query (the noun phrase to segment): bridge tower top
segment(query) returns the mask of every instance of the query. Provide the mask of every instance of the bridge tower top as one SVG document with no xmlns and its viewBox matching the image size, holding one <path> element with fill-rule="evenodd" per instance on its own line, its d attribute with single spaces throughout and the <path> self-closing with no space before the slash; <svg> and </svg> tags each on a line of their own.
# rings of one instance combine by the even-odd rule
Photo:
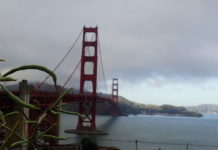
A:
<svg viewBox="0 0 218 150">
<path fill-rule="evenodd" d="M 91 81 L 92 85 L 92 91 L 91 91 L 93 95 L 96 95 L 97 79 L 97 71 L 98 49 L 97 51 L 98 45 L 98 28 L 96 27 L 94 28 L 90 27 L 88 28 L 84 26 L 83 29 L 83 36 L 82 47 L 81 64 L 80 84 L 80 94 L 84 94 L 84 85 L 86 81 Z M 93 67 L 93 72 L 89 74 L 87 72 L 86 74 L 86 69 L 85 65 L 89 64 L 87 63 L 91 63 Z M 94 52 L 92 52 L 92 56 L 88 51 L 92 48 L 94 49 Z M 91 35 L 90 37 L 88 36 Z"/>
<path fill-rule="evenodd" d="M 117 78 L 113 78 L 112 83 L 112 99 L 117 105 L 118 103 L 118 79 Z"/>
</svg>

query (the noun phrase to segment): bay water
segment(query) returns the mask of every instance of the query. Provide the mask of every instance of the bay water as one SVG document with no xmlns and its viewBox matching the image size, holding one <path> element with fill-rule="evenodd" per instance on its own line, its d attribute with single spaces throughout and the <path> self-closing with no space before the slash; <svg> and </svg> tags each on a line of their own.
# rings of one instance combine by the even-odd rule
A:
<svg viewBox="0 0 218 150">
<path fill-rule="evenodd" d="M 192 149 L 203 149 L 218 149 L 218 115 L 214 115 L 204 114 L 204 117 L 199 118 L 197 117 L 187 117 L 165 116 L 154 115 L 152 116 L 148 115 L 126 116 L 117 117 L 105 116 L 97 116 L 96 120 L 97 129 L 105 131 L 109 133 L 108 135 L 95 136 L 83 135 L 77 135 L 65 133 L 64 130 L 76 128 L 77 118 L 76 116 L 62 114 L 60 117 L 60 135 L 69 139 L 61 142 L 66 144 L 75 143 L 79 142 L 83 137 L 89 137 L 100 145 L 107 146 L 115 146 L 121 149 L 126 150 L 132 150 L 139 149 L 137 150 L 152 149 L 179 149 L 183 150 Z"/>
</svg>

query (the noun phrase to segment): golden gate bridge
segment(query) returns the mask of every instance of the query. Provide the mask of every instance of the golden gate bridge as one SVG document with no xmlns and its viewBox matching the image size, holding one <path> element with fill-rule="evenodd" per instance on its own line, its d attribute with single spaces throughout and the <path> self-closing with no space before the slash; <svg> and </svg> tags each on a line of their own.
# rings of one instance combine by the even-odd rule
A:
<svg viewBox="0 0 218 150">
<path fill-rule="evenodd" d="M 22 83 L 19 90 L 12 91 L 14 94 L 22 98 L 26 98 L 29 103 L 37 105 L 40 107 L 40 110 L 36 111 L 29 110 L 28 114 L 32 120 L 36 120 L 42 113 L 46 108 L 52 104 L 59 95 L 59 93 L 67 88 L 71 87 L 78 88 L 78 91 L 67 95 L 63 98 L 63 102 L 67 103 L 76 102 L 78 103 L 78 112 L 86 117 L 83 118 L 78 115 L 77 125 L 76 129 L 72 132 L 81 134 L 86 133 L 98 133 L 96 126 L 96 103 L 101 102 L 108 102 L 113 108 L 111 112 L 112 115 L 119 115 L 118 94 L 118 79 L 114 78 L 112 81 L 112 96 L 103 96 L 102 94 L 98 94 L 103 88 L 98 86 L 103 83 L 107 92 L 106 80 L 105 75 L 101 53 L 101 48 L 99 42 L 98 27 L 85 27 L 85 25 L 73 44 L 64 56 L 53 70 L 56 74 L 58 78 L 59 84 L 58 82 L 59 87 L 58 91 L 52 90 L 51 85 L 51 80 L 49 76 L 45 77 L 43 81 L 40 84 L 34 85 L 34 88 L 28 89 L 27 81 Z M 14 109 L 13 101 L 10 101 L 8 96 L 4 92 L 0 91 L 0 103 L 2 111 L 10 111 Z M 77 58 L 77 63 L 74 59 L 74 65 L 69 64 L 67 65 L 74 69 L 67 69 L 67 71 L 62 71 L 60 68 L 64 66 L 64 63 L 68 63 L 70 59 L 70 55 L 75 48 L 81 52 L 80 56 L 74 54 L 74 58 Z M 58 117 L 49 113 L 44 120 L 44 124 L 42 124 L 42 130 L 47 128 L 54 123 L 59 121 Z M 58 135 L 59 129 L 58 126 L 51 131 L 53 135 Z M 33 131 L 30 124 L 27 129 L 29 134 Z M 100 75 L 99 77 L 100 68 L 101 68 L 103 79 L 99 81 Z M 53 140 L 49 140 L 50 144 L 57 144 L 57 141 Z M 81 41 L 78 39 L 82 38 Z M 51 56 L 47 57 L 52 57 L 52 53 Z"/>
</svg>

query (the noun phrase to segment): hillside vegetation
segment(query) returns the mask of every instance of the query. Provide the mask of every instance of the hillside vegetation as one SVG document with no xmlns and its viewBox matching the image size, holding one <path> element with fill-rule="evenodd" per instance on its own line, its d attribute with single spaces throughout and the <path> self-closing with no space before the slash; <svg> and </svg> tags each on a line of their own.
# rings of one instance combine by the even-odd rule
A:
<svg viewBox="0 0 218 150">
<path fill-rule="evenodd" d="M 170 105 L 164 105 L 160 106 L 154 105 L 148 105 L 136 103 L 126 99 L 123 97 L 119 97 L 119 103 L 120 115 L 124 116 L 131 115 L 145 114 L 148 115 L 159 115 L 178 116 L 199 117 L 202 117 L 202 114 L 195 112 L 186 110 L 186 108 L 184 107 L 178 107 Z M 106 102 L 104 103 L 98 103 L 97 106 L 97 114 L 102 115 L 110 115 L 113 108 L 111 107 L 114 107 Z M 77 105 L 76 103 L 72 103 L 65 106 L 65 109 L 73 111 L 77 111 Z"/>
<path fill-rule="evenodd" d="M 186 110 L 186 108 L 184 107 L 178 107 L 171 105 L 164 105 L 160 106 L 154 105 L 148 105 L 136 103 L 132 102 L 128 100 L 123 97 L 121 97 L 119 98 L 120 102 L 120 106 L 121 114 L 125 115 L 132 114 L 141 114 L 154 115 L 158 114 L 159 115 L 165 115 L 182 116 L 200 117 L 202 117 L 202 114 L 195 112 Z"/>
</svg>

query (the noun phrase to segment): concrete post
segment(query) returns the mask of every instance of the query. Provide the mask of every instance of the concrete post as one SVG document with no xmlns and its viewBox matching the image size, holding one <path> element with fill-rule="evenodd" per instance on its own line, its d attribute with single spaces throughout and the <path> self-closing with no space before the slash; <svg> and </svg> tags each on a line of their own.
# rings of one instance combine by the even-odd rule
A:
<svg viewBox="0 0 218 150">
<path fill-rule="evenodd" d="M 30 87 L 28 85 L 28 81 L 26 80 L 22 80 L 19 84 L 19 90 L 20 92 L 19 97 L 27 103 L 29 103 L 30 99 Z M 27 125 L 26 121 L 24 117 L 20 118 L 22 119 L 22 122 L 20 126 L 20 130 L 18 130 L 22 133 L 20 133 L 22 137 L 28 137 L 28 123 Z M 27 108 L 19 108 L 22 109 L 25 114 L 25 115 L 29 117 L 29 109 Z M 27 150 L 27 144 L 23 145 L 22 146 L 22 150 Z"/>
<path fill-rule="evenodd" d="M 24 137 L 24 138 L 28 136 L 28 126 L 25 119 L 22 114 L 16 114 L 18 115 L 14 115 L 7 118 L 6 119 L 8 127 L 12 128 L 15 124 L 17 121 L 21 121 L 18 128 L 16 132 L 22 137 Z M 28 103 L 29 103 L 30 95 L 30 88 L 28 86 L 27 80 L 23 80 L 23 81 L 19 83 L 19 94 L 18 96 L 23 100 Z M 9 111 L 23 111 L 28 117 L 29 115 L 29 111 L 28 109 L 21 106 L 20 104 L 13 102 L 13 105 L 11 110 Z M 14 137 L 10 139 L 9 144 L 21 139 L 19 139 L 14 136 Z M 22 148 L 22 150 L 27 150 L 26 145 L 23 145 Z M 6 136 L 10 135 L 8 134 L 10 133 L 6 132 Z"/>
</svg>

